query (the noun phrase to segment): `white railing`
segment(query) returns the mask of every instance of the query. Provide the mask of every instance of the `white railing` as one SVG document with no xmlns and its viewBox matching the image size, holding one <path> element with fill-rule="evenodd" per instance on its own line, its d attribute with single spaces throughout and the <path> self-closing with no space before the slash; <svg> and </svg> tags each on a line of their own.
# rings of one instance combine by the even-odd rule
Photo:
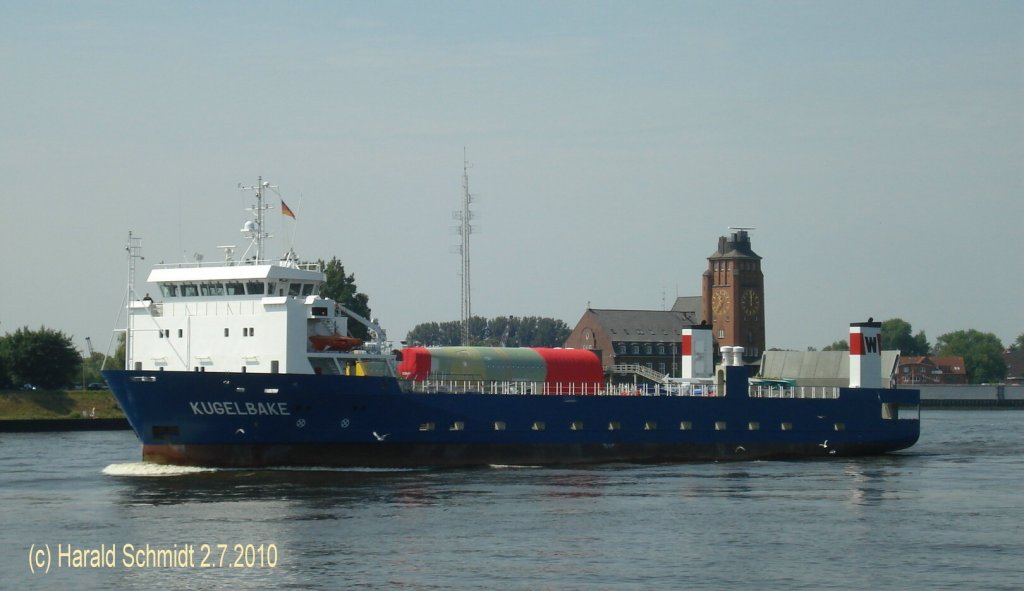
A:
<svg viewBox="0 0 1024 591">
<path fill-rule="evenodd" d="M 512 381 L 492 382 L 453 379 L 417 381 L 399 380 L 404 391 L 432 394 L 439 393 L 463 394 L 470 393 L 496 395 L 632 396 L 663 396 L 714 397 L 718 396 L 711 385 L 705 384 L 657 384 L 563 383 L 529 382 Z M 839 399 L 839 389 L 832 387 L 804 387 L 750 386 L 748 395 L 752 398 L 796 399 Z"/>
<path fill-rule="evenodd" d="M 655 383 L 661 383 L 665 381 L 666 375 L 640 364 L 619 364 L 610 366 L 609 371 L 616 374 L 634 374 L 649 380 Z"/>
<path fill-rule="evenodd" d="M 713 392 L 699 387 L 695 388 L 663 385 L 591 383 L 567 383 L 521 382 L 516 381 L 496 382 L 449 380 L 437 380 L 415 381 L 401 380 L 403 390 L 419 393 L 454 393 L 458 394 L 473 393 L 503 395 L 622 396 L 715 396 Z"/>
<path fill-rule="evenodd" d="M 788 387 L 751 385 L 749 388 L 749 397 L 754 398 L 809 399 L 839 399 L 839 388 L 831 387 L 798 387 L 792 386 Z"/>
</svg>

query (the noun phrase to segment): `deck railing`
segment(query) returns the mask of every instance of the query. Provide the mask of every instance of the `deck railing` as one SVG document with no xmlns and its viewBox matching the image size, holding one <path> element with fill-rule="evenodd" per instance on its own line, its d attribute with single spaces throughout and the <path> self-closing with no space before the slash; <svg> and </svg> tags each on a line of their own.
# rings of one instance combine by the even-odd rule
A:
<svg viewBox="0 0 1024 591">
<path fill-rule="evenodd" d="M 402 388 L 409 392 L 433 394 L 438 393 L 460 394 L 471 393 L 497 395 L 625 396 L 665 396 L 714 397 L 719 396 L 709 384 L 641 384 L 583 383 L 557 383 L 512 381 L 494 382 L 463 380 L 433 380 L 417 381 L 401 380 Z M 787 387 L 749 386 L 750 398 L 787 399 L 839 399 L 839 389 L 828 387 Z"/>
<path fill-rule="evenodd" d="M 824 399 L 839 399 L 839 389 L 834 387 L 804 387 L 790 386 L 789 387 L 751 385 L 749 388 L 749 396 L 752 398 L 771 398 Z"/>
<path fill-rule="evenodd" d="M 425 381 L 402 381 L 403 388 L 410 392 L 427 393 L 477 393 L 501 395 L 553 395 L 576 396 L 714 396 L 699 388 L 693 389 L 674 386 L 642 384 L 574 383 L 521 382 L 515 381 L 497 382 L 446 380 L 427 380 Z"/>
</svg>

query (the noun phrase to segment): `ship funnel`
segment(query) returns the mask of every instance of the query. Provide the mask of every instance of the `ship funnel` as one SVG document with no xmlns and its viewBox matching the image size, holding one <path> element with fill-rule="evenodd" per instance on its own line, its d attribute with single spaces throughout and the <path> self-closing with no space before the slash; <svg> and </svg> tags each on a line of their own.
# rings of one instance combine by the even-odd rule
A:
<svg viewBox="0 0 1024 591">
<path fill-rule="evenodd" d="M 711 377 L 714 372 L 712 326 L 706 325 L 682 328 L 681 354 L 681 378 L 704 378 Z"/>
<path fill-rule="evenodd" d="M 881 323 L 869 320 L 868 322 L 854 323 L 850 324 L 849 345 L 850 363 L 850 388 L 881 388 Z"/>
</svg>

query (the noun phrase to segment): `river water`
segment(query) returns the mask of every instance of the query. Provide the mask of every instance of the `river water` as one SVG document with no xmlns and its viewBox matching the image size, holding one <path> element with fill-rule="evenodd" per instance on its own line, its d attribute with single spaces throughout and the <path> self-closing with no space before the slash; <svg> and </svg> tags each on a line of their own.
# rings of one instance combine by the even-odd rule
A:
<svg viewBox="0 0 1024 591">
<path fill-rule="evenodd" d="M 1024 582 L 1024 411 L 923 411 L 921 441 L 910 450 L 882 457 L 792 462 L 715 463 L 573 469 L 495 467 L 490 469 L 379 471 L 327 470 L 218 471 L 161 470 L 139 463 L 140 447 L 131 431 L 0 435 L 0 589 L 609 589 L 726 589 L 730 590 L 821 589 L 1020 589 Z"/>
</svg>

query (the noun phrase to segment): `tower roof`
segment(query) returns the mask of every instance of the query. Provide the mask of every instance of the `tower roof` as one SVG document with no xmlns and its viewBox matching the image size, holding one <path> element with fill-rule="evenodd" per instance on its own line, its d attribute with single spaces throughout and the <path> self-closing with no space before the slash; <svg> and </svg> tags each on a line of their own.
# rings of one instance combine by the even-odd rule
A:
<svg viewBox="0 0 1024 591">
<path fill-rule="evenodd" d="M 728 238 L 722 235 L 719 239 L 718 249 L 708 257 L 710 260 L 731 258 L 762 259 L 752 249 L 748 232 L 744 229 L 739 229 Z"/>
</svg>

